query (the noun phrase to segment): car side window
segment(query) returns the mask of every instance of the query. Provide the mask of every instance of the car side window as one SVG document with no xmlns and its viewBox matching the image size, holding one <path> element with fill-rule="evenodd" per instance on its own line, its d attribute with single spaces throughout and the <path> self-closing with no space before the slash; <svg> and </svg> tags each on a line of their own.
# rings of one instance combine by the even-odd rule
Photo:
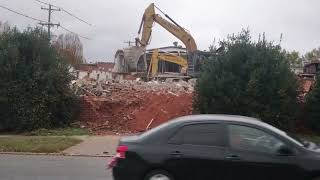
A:
<svg viewBox="0 0 320 180">
<path fill-rule="evenodd" d="M 187 125 L 181 128 L 169 139 L 169 143 L 174 144 L 182 144 L 195 145 L 216 146 L 223 146 L 223 141 L 222 128 L 220 124 L 190 124 L 192 125 Z"/>
<path fill-rule="evenodd" d="M 237 150 L 243 150 L 256 152 L 269 153 L 275 153 L 280 147 L 284 145 L 284 143 L 280 140 L 272 135 L 258 129 L 250 127 L 238 125 L 228 125 L 229 133 L 229 143 L 231 148 Z"/>
</svg>

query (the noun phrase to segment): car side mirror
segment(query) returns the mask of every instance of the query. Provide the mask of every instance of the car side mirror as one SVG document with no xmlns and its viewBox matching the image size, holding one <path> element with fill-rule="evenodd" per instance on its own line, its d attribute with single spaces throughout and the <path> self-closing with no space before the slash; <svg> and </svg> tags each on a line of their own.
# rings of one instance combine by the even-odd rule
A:
<svg viewBox="0 0 320 180">
<path fill-rule="evenodd" d="M 293 151 L 287 146 L 285 145 L 283 145 L 279 147 L 277 151 L 277 154 L 281 156 L 286 156 L 293 155 Z"/>
</svg>

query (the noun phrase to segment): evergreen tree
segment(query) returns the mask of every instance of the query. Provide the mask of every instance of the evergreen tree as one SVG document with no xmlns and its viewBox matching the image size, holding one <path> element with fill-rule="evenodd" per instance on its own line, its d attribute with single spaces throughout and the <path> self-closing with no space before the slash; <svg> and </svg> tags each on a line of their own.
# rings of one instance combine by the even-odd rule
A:
<svg viewBox="0 0 320 180">
<path fill-rule="evenodd" d="M 318 74 L 316 79 L 316 83 L 315 86 L 309 94 L 307 95 L 306 100 L 305 112 L 306 122 L 307 126 L 312 129 L 320 133 L 320 74 Z"/>
<path fill-rule="evenodd" d="M 252 41 L 249 32 L 244 30 L 240 34 L 228 37 L 228 39 L 223 41 L 224 48 L 215 55 L 211 57 L 205 64 L 196 85 L 196 98 L 194 102 L 195 111 L 202 113 L 244 115 L 259 118 L 278 127 L 286 129 L 290 128 L 294 121 L 295 113 L 297 109 L 297 81 L 294 74 L 291 70 L 285 54 L 278 45 L 274 45 L 263 38 L 257 42 Z"/>
<path fill-rule="evenodd" d="M 76 99 L 70 88 L 70 83 L 73 77 L 70 75 L 68 67 L 55 50 L 51 46 L 46 33 L 39 29 L 33 29 L 29 28 L 22 33 L 14 28 L 5 32 L 0 35 L 0 124 L 0 130 L 13 131 L 23 131 L 41 128 L 48 128 L 66 126 L 72 121 L 75 110 Z"/>
</svg>

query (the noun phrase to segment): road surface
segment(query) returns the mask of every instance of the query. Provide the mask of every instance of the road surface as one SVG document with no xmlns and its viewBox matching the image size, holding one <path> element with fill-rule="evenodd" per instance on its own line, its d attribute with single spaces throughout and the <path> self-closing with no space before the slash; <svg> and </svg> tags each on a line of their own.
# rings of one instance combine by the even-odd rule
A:
<svg viewBox="0 0 320 180">
<path fill-rule="evenodd" d="M 0 180 L 112 180 L 111 172 L 105 170 L 106 164 L 109 159 L 107 158 L 77 157 L 50 156 L 27 156 L 17 155 L 19 156 L 11 155 L 0 155 Z"/>
</svg>

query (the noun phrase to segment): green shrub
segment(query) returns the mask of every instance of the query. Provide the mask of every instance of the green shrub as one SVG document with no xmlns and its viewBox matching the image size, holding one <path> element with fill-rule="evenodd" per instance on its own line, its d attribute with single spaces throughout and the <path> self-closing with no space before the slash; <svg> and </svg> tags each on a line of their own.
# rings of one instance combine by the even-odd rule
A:
<svg viewBox="0 0 320 180">
<path fill-rule="evenodd" d="M 320 134 L 320 74 L 318 74 L 316 79 L 316 83 L 315 86 L 309 94 L 307 95 L 306 100 L 305 110 L 306 124 L 310 129 L 314 130 L 318 133 Z"/>
<path fill-rule="evenodd" d="M 70 88 L 70 83 L 73 77 L 70 75 L 68 66 L 64 62 L 58 55 L 54 48 L 52 48 L 45 32 L 39 29 L 33 29 L 29 28 L 23 32 L 13 29 L 0 35 L 0 125 L 1 131 L 25 131 L 42 128 L 62 127 L 67 125 L 72 121 L 76 108 L 77 100 Z"/>
<path fill-rule="evenodd" d="M 290 69 L 285 52 L 281 50 L 280 46 L 276 45 L 263 39 L 256 42 L 252 41 L 250 35 L 249 31 L 244 31 L 237 35 L 229 37 L 228 39 L 222 42 L 224 48 L 210 58 L 205 64 L 196 85 L 196 97 L 194 105 L 195 111 L 202 113 L 244 115 L 259 118 L 271 124 L 284 129 L 288 129 L 293 125 L 297 108 L 297 81 L 295 75 Z"/>
</svg>

